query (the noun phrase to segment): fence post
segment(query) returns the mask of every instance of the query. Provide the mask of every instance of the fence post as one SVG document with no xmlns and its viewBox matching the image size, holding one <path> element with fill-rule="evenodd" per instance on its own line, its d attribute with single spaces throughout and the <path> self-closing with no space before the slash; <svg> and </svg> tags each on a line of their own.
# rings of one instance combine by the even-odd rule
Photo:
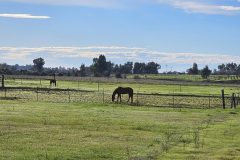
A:
<svg viewBox="0 0 240 160">
<path fill-rule="evenodd" d="M 222 99 L 223 109 L 225 109 L 226 108 L 225 103 L 225 98 L 224 89 L 222 89 Z"/>
<path fill-rule="evenodd" d="M 4 82 L 4 75 L 2 75 L 2 88 L 4 88 L 5 87 Z"/>
</svg>

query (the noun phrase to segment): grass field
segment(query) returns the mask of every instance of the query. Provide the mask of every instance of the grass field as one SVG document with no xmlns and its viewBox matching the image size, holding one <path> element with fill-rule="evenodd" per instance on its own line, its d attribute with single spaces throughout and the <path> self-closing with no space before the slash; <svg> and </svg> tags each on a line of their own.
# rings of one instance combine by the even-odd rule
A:
<svg viewBox="0 0 240 160">
<path fill-rule="evenodd" d="M 122 159 L 139 160 L 162 159 L 181 159 L 194 160 L 198 159 L 211 160 L 236 160 L 240 159 L 240 109 L 233 110 L 228 108 L 225 110 L 221 109 L 221 103 L 214 109 L 208 109 L 208 98 L 203 99 L 189 98 L 175 97 L 174 102 L 176 105 L 184 103 L 195 106 L 179 108 L 148 107 L 143 105 L 149 103 L 159 105 L 169 103 L 171 107 L 172 97 L 165 98 L 148 95 L 144 97 L 139 94 L 138 99 L 143 106 L 131 106 L 111 103 L 111 93 L 117 86 L 132 87 L 136 93 L 188 94 L 205 95 L 220 95 L 221 89 L 225 89 L 225 94 L 240 93 L 240 87 L 237 85 L 209 85 L 186 83 L 177 85 L 164 83 L 153 84 L 135 82 L 131 83 L 118 81 L 114 82 L 110 81 L 106 81 L 98 83 L 95 81 L 76 81 L 58 80 L 58 84 L 57 88 L 95 91 L 97 92 L 71 92 L 67 91 L 59 92 L 42 92 L 18 90 L 1 91 L 0 108 L 0 159 L 39 159 L 43 160 L 88 159 Z M 8 79 L 4 82 L 6 87 L 16 87 L 49 88 L 49 80 L 25 79 Z M 13 98 L 18 96 L 23 98 L 17 99 Z M 105 98 L 105 105 L 101 100 Z M 136 95 L 133 100 L 136 104 Z M 193 109 L 195 108 L 206 108 L 204 109 Z M 211 101 L 211 105 L 216 102 Z M 104 89 L 105 94 L 102 95 Z M 71 96 L 67 96 L 70 92 Z"/>
<path fill-rule="evenodd" d="M 194 84 L 196 85 L 191 84 L 189 85 L 185 84 L 181 85 L 161 84 L 150 84 L 132 83 L 110 82 L 103 82 L 99 83 L 91 81 L 67 81 L 59 80 L 57 83 L 57 88 L 72 89 L 78 89 L 94 91 L 98 91 L 98 90 L 102 91 L 103 89 L 107 92 L 112 92 L 115 88 L 119 86 L 126 87 L 132 87 L 134 90 L 136 94 L 136 92 L 143 93 L 168 93 L 172 94 L 173 93 L 188 94 L 215 95 L 219 95 L 221 94 L 221 90 L 224 89 L 226 94 L 230 94 L 234 92 L 239 93 L 240 92 L 240 88 L 239 86 L 235 86 L 211 85 L 202 85 Z M 23 79 L 25 80 L 18 79 L 12 80 L 14 79 L 10 79 L 5 81 L 5 86 L 10 87 L 35 87 L 49 88 L 49 80 L 36 80 L 31 80 Z"/>
<path fill-rule="evenodd" d="M 140 77 L 138 78 L 150 79 L 167 80 L 184 81 L 196 81 L 200 82 L 202 81 L 206 81 L 206 79 L 202 78 L 201 75 L 197 75 L 179 74 L 151 74 L 149 75 L 127 75 L 127 78 L 134 78 L 136 76 Z M 231 75 L 210 75 L 208 78 L 208 80 L 213 82 L 216 81 L 224 81 L 235 80 L 239 80 L 240 77 L 239 76 Z"/>
<path fill-rule="evenodd" d="M 213 109 L 209 110 L 193 109 L 173 109 L 165 108 L 135 107 L 112 104 L 96 104 L 74 103 L 67 104 L 63 103 L 44 103 L 0 100 L 0 159 L 194 159 L 212 159 L 218 159 L 222 160 L 235 159 L 240 159 L 240 116 L 239 118 L 240 110 L 231 110 Z"/>
</svg>

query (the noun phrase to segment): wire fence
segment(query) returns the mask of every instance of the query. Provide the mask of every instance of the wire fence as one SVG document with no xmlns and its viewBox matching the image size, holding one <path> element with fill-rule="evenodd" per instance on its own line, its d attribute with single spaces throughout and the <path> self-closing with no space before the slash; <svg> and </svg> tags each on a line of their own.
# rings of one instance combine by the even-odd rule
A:
<svg viewBox="0 0 240 160">
<path fill-rule="evenodd" d="M 99 92 L 93 91 L 82 90 L 62 89 L 35 88 L 4 88 L 0 90 L 0 99 L 2 99 L 28 101 L 52 102 L 59 103 L 81 102 L 86 103 L 112 103 L 112 93 L 107 92 L 103 90 L 97 91 Z M 122 101 L 123 104 L 127 104 L 143 106 L 168 107 L 179 108 L 221 108 L 223 105 L 223 99 L 221 95 L 217 96 L 218 95 L 194 95 L 172 94 L 152 94 L 134 93 L 134 102 L 132 103 L 127 102 L 128 96 L 123 94 Z M 237 106 L 239 102 L 239 94 L 234 94 L 234 98 L 230 95 L 225 95 L 224 100 L 226 107 L 232 107 L 234 102 Z"/>
</svg>

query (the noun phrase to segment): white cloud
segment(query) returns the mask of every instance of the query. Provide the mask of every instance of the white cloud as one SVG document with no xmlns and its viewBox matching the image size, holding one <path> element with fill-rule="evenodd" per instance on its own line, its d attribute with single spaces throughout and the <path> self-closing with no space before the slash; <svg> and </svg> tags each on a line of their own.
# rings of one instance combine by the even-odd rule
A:
<svg viewBox="0 0 240 160">
<path fill-rule="evenodd" d="M 235 14 L 240 13 L 240 6 L 227 5 L 229 4 L 226 0 L 223 4 L 225 5 L 218 5 L 219 0 L 206 1 L 208 0 L 129 0 L 78 0 L 0 0 L 0 2 L 7 2 L 28 3 L 36 4 L 55 5 L 63 5 L 82 6 L 86 7 L 105 8 L 122 8 L 132 6 L 137 6 L 140 4 L 145 5 L 153 2 L 159 4 L 166 4 L 174 7 L 180 9 L 184 10 L 189 13 L 193 13 L 212 14 L 231 15 Z M 235 1 L 240 3 L 240 0 Z"/>
<path fill-rule="evenodd" d="M 168 53 L 150 50 L 143 48 L 111 46 L 92 46 L 88 47 L 51 47 L 29 48 L 2 47 L 0 47 L 0 54 L 3 60 L 7 61 L 10 60 L 14 60 L 17 62 L 28 59 L 32 60 L 33 57 L 37 57 L 43 54 L 47 57 L 55 60 L 68 58 L 69 60 L 84 59 L 82 58 L 91 60 L 92 58 L 97 57 L 101 54 L 104 54 L 110 60 L 116 63 L 120 62 L 133 61 L 137 61 L 146 62 L 153 61 L 157 62 L 161 64 L 191 64 L 195 62 L 199 64 L 215 64 L 226 63 L 231 62 L 240 63 L 240 56 L 227 55 L 217 54 L 210 54 L 188 53 Z"/>
<path fill-rule="evenodd" d="M 182 9 L 189 13 L 196 13 L 211 14 L 215 14 L 230 15 L 238 13 L 240 13 L 240 6 L 222 5 L 212 4 L 204 2 L 200 0 L 156 0 L 158 3 L 171 5 L 172 6 L 176 8 Z"/>
<path fill-rule="evenodd" d="M 48 19 L 52 17 L 46 16 L 36 16 L 29 14 L 0 14 L 0 17 L 10 18 L 23 19 Z"/>
</svg>

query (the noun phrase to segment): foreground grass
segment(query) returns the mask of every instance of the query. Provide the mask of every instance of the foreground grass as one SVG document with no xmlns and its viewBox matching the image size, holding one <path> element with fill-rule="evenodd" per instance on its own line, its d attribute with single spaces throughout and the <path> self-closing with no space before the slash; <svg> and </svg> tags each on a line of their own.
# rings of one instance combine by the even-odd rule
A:
<svg viewBox="0 0 240 160">
<path fill-rule="evenodd" d="M 0 159 L 240 159 L 240 126 L 239 110 L 222 110 L 218 109 L 214 110 L 197 110 L 158 108 L 134 107 L 122 105 L 108 104 L 74 104 L 44 103 L 13 101 L 6 101 L 0 100 Z"/>
</svg>

